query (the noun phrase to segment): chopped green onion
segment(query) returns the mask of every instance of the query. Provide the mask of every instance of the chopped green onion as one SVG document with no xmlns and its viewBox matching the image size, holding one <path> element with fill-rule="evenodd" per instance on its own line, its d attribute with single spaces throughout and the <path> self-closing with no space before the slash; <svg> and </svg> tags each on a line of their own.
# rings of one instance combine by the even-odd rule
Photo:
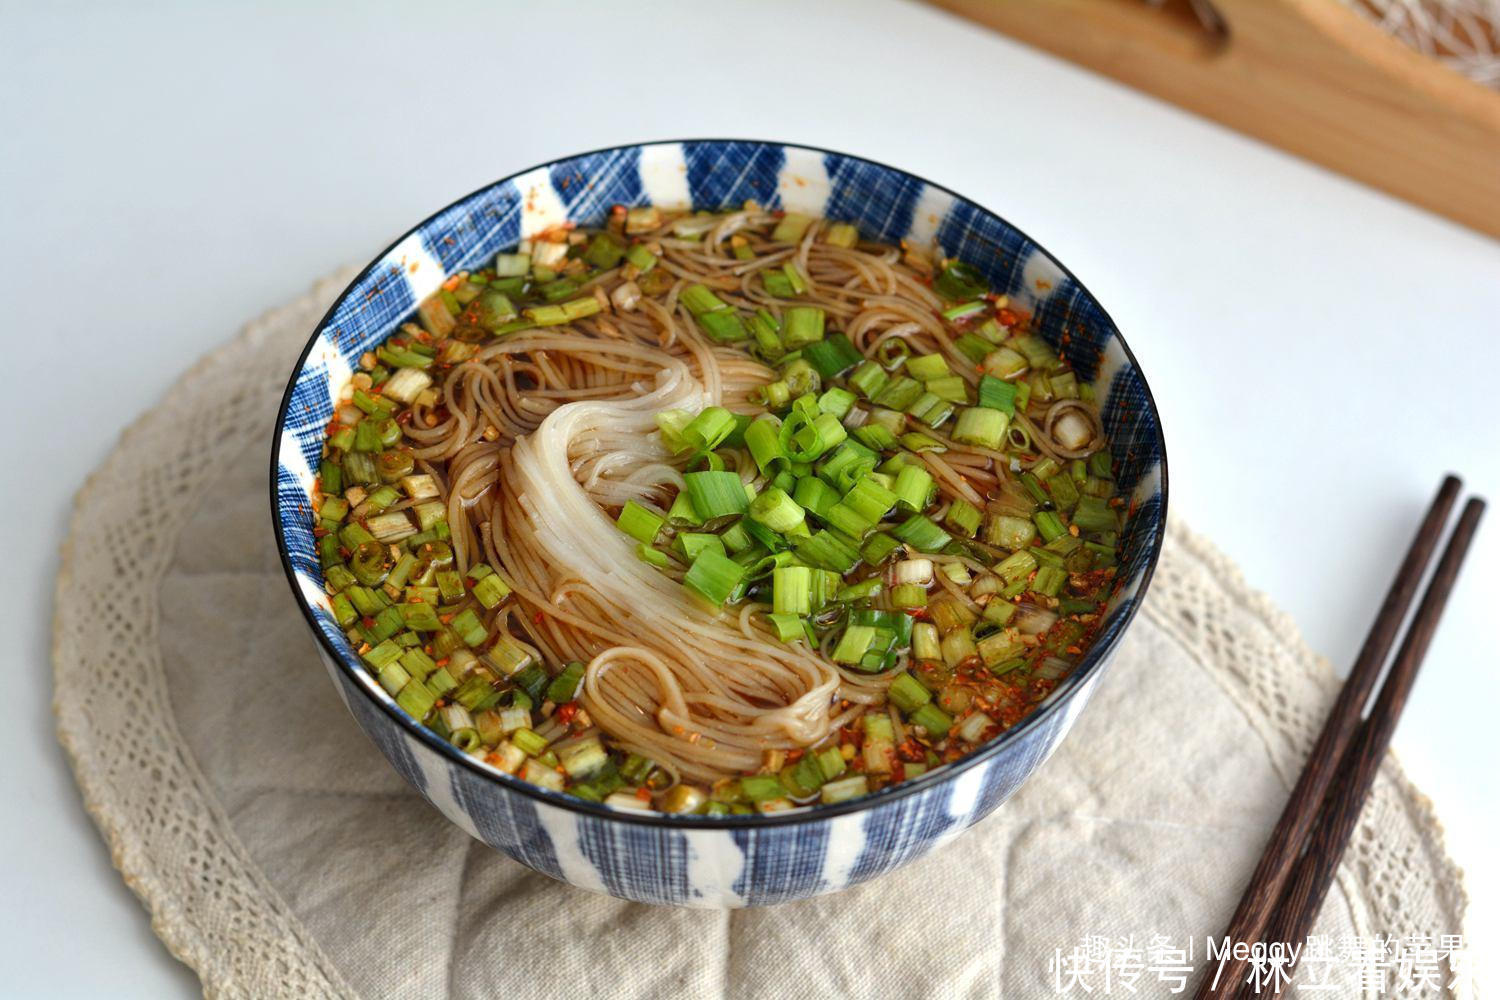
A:
<svg viewBox="0 0 1500 1000">
<path fill-rule="evenodd" d="M 1010 550 L 1018 550 L 1028 546 L 1036 534 L 1036 528 L 1031 520 L 1010 515 L 996 514 L 989 517 L 985 529 L 985 541 L 989 544 Z"/>
<path fill-rule="evenodd" d="M 870 626 L 850 625 L 845 630 L 832 652 L 831 657 L 836 663 L 855 664 L 861 660 L 875 638 L 876 629 Z"/>
<path fill-rule="evenodd" d="M 318 481 L 319 489 L 326 495 L 332 495 L 342 492 L 342 468 L 330 459 L 323 459 L 320 463 Z M 332 515 L 323 514 L 325 518 Z M 342 517 L 341 513 L 335 520 Z"/>
<path fill-rule="evenodd" d="M 877 395 L 889 380 L 889 376 L 881 366 L 873 361 L 865 360 L 848 377 L 848 382 L 866 398 L 871 398 Z"/>
<path fill-rule="evenodd" d="M 511 742 L 528 756 L 534 757 L 540 755 L 546 751 L 548 744 L 546 739 L 528 727 L 519 729 L 511 733 L 510 738 Z"/>
<path fill-rule="evenodd" d="M 874 521 L 866 518 L 842 502 L 834 505 L 826 512 L 825 519 L 830 527 L 857 540 L 874 528 Z"/>
<path fill-rule="evenodd" d="M 800 240 L 814 220 L 809 216 L 799 213 L 787 212 L 778 222 L 771 234 L 771 240 L 778 242 L 796 242 Z"/>
<path fill-rule="evenodd" d="M 475 597 L 486 609 L 493 610 L 511 593 L 511 589 L 498 574 L 491 574 L 484 577 L 474 584 L 472 591 Z"/>
<path fill-rule="evenodd" d="M 953 430 L 953 440 L 993 450 L 1000 450 L 1009 418 L 999 409 L 977 406 L 963 409 Z"/>
<path fill-rule="evenodd" d="M 402 648 L 396 642 L 386 639 L 362 655 L 362 657 L 371 668 L 378 671 L 387 665 L 394 662 L 402 656 Z"/>
<path fill-rule="evenodd" d="M 749 517 L 773 531 L 784 533 L 792 530 L 803 522 L 805 515 L 803 508 L 784 491 L 777 487 L 771 486 L 762 491 L 748 506 Z"/>
<path fill-rule="evenodd" d="M 842 498 L 842 503 L 850 508 L 862 518 L 872 524 L 882 519 L 898 501 L 897 495 L 884 487 L 868 474 L 858 480 Z"/>
<path fill-rule="evenodd" d="M 968 401 L 968 393 L 967 384 L 961 376 L 953 375 L 930 380 L 925 383 L 925 387 L 928 392 L 950 402 L 959 403 L 964 403 Z"/>
<path fill-rule="evenodd" d="M 677 535 L 676 544 L 690 563 L 705 549 L 712 549 L 722 555 L 727 554 L 725 547 L 719 535 L 711 533 L 684 532 Z"/>
<path fill-rule="evenodd" d="M 890 599 L 893 606 L 902 609 L 913 609 L 925 607 L 927 603 L 927 592 L 923 586 L 916 584 L 901 584 L 891 588 Z"/>
<path fill-rule="evenodd" d="M 715 606 L 723 605 L 741 582 L 746 572 L 745 567 L 721 554 L 709 549 L 700 553 L 683 577 L 683 585 Z"/>
<path fill-rule="evenodd" d="M 624 506 L 616 523 L 622 532 L 642 543 L 649 544 L 654 541 L 665 523 L 665 519 L 633 500 L 628 500 Z"/>
<path fill-rule="evenodd" d="M 814 476 L 807 476 L 797 480 L 794 498 L 797 504 L 821 517 L 825 516 L 827 511 L 840 500 L 839 493 L 822 480 Z"/>
<path fill-rule="evenodd" d="M 786 643 L 807 638 L 804 620 L 799 614 L 770 613 L 767 617 L 777 632 L 779 641 Z"/>
<path fill-rule="evenodd" d="M 576 779 L 589 777 L 602 769 L 610 761 L 607 752 L 598 737 L 594 736 L 577 742 L 561 746 L 556 750 L 559 762 L 570 778 Z"/>
<path fill-rule="evenodd" d="M 788 566 L 773 570 L 773 611 L 777 614 L 789 614 L 802 615 L 810 613 L 813 609 L 812 596 L 812 569 L 802 566 Z"/>
<path fill-rule="evenodd" d="M 982 300 L 977 300 L 958 304 L 942 311 L 941 316 L 950 321 L 958 321 L 984 312 L 988 307 L 988 303 Z"/>
<path fill-rule="evenodd" d="M 652 205 L 632 206 L 626 210 L 624 229 L 627 234 L 636 234 L 648 232 L 661 226 L 663 219 L 662 211 L 658 206 Z"/>
<path fill-rule="evenodd" d="M 905 376 L 896 376 L 888 381 L 873 397 L 873 401 L 878 405 L 892 409 L 906 411 L 924 392 L 922 384 L 915 379 Z"/>
<path fill-rule="evenodd" d="M 1081 496 L 1072 514 L 1072 522 L 1082 531 L 1094 532 L 1101 531 L 1118 531 L 1118 517 L 1114 508 L 1110 507 L 1106 500 L 1095 496 Z"/>
<path fill-rule="evenodd" d="M 669 565 L 670 560 L 667 554 L 644 543 L 638 543 L 636 551 L 637 557 L 648 564 L 658 568 L 663 568 Z"/>
<path fill-rule="evenodd" d="M 389 662 L 377 671 L 377 680 L 389 695 L 396 696 L 412 679 L 409 673 L 397 662 Z"/>
<path fill-rule="evenodd" d="M 781 446 L 779 438 L 780 424 L 774 417 L 762 416 L 755 419 L 746 429 L 744 433 L 745 444 L 762 473 L 773 474 L 783 468 L 789 461 Z"/>
<path fill-rule="evenodd" d="M 982 363 L 984 359 L 993 348 L 993 344 L 985 338 L 974 333 L 965 333 L 955 340 L 954 347 L 976 366 Z"/>
<path fill-rule="evenodd" d="M 335 619 L 342 628 L 348 628 L 360 617 L 352 604 L 349 597 L 342 593 L 334 595 L 330 601 L 330 606 Z"/>
<path fill-rule="evenodd" d="M 528 320 L 539 326 L 559 325 L 599 313 L 602 307 L 597 299 L 592 296 L 588 296 L 555 305 L 536 306 L 525 309 L 523 313 Z"/>
<path fill-rule="evenodd" d="M 783 311 L 783 342 L 788 350 L 795 350 L 823 340 L 824 336 L 825 313 L 822 308 L 807 306 L 793 306 Z"/>
<path fill-rule="evenodd" d="M 1048 544 L 1041 547 L 1032 547 L 1027 550 L 1040 565 L 1048 565 L 1061 568 L 1065 562 L 1064 556 L 1054 549 L 1052 545 Z M 1060 539 L 1068 536 L 1059 536 Z"/>
<path fill-rule="evenodd" d="M 871 577 L 857 583 L 851 584 L 840 588 L 835 595 L 835 600 L 842 602 L 870 601 L 879 596 L 885 590 L 883 582 L 880 577 Z"/>
<path fill-rule="evenodd" d="M 937 627 L 930 622 L 917 622 L 912 626 L 911 645 L 912 657 L 917 660 L 934 660 L 939 659 L 941 655 L 939 634 Z"/>
<path fill-rule="evenodd" d="M 709 521 L 726 516 L 745 513 L 750 504 L 744 485 L 737 473 L 726 471 L 685 472 L 683 492 L 687 495 L 695 513 L 701 521 Z"/>
<path fill-rule="evenodd" d="M 745 326 L 739 313 L 727 308 L 699 315 L 697 318 L 699 325 L 710 338 L 720 343 L 727 343 L 741 341 L 749 338 L 750 332 Z"/>
<path fill-rule="evenodd" d="M 908 414 L 934 428 L 946 421 L 955 410 L 952 403 L 931 392 L 925 391 L 906 408 Z"/>
<path fill-rule="evenodd" d="M 787 791 L 776 775 L 757 775 L 744 776 L 739 781 L 743 794 L 752 801 L 758 803 L 784 797 Z"/>
<path fill-rule="evenodd" d="M 835 386 L 827 389 L 818 399 L 817 403 L 819 410 L 825 413 L 829 413 L 842 420 L 846 417 L 856 402 L 856 398 L 854 394 L 845 389 Z"/>
<path fill-rule="evenodd" d="M 625 247 L 610 233 L 601 231 L 595 235 L 588 245 L 582 256 L 584 261 L 600 269 L 607 270 L 618 266 L 625 253 Z"/>
<path fill-rule="evenodd" d="M 580 282 L 571 278 L 561 278 L 542 285 L 537 289 L 548 302 L 557 302 L 574 294 L 581 286 Z"/>
<path fill-rule="evenodd" d="M 835 804 L 853 799 L 868 794 L 868 785 L 866 776 L 861 773 L 850 777 L 828 782 L 822 786 L 820 791 L 821 801 L 825 804 Z"/>
<path fill-rule="evenodd" d="M 934 292 L 951 301 L 973 299 L 988 290 L 984 277 L 973 267 L 960 261 L 952 260 L 940 271 L 933 284 Z"/>
<path fill-rule="evenodd" d="M 1032 472 L 1022 472 L 1017 478 L 1026 493 L 1039 505 L 1045 508 L 1050 507 L 1052 503 L 1050 497 Z"/>
<path fill-rule="evenodd" d="M 1065 511 L 1071 510 L 1079 500 L 1079 491 L 1070 475 L 1055 475 L 1047 480 L 1046 487 L 1058 508 Z"/>
<path fill-rule="evenodd" d="M 368 485 L 378 481 L 378 475 L 373 459 L 368 453 L 361 451 L 350 451 L 343 455 L 341 468 L 343 477 L 346 481 L 345 485 L 355 484 Z"/>
<path fill-rule="evenodd" d="M 694 317 L 699 317 L 715 311 L 728 308 L 727 304 L 720 299 L 706 286 L 700 283 L 688 286 L 680 293 L 680 300 Z"/>
<path fill-rule="evenodd" d="M 1007 347 L 999 347 L 985 356 L 980 368 L 984 373 L 1003 379 L 1010 379 L 1029 369 L 1029 363 L 1025 356 Z"/>
<path fill-rule="evenodd" d="M 929 354 L 907 358 L 905 366 L 907 374 L 913 378 L 924 382 L 950 375 L 951 371 L 945 358 L 939 354 Z"/>
<path fill-rule="evenodd" d="M 821 377 L 815 368 L 798 354 L 796 358 L 786 363 L 782 371 L 783 379 L 786 383 L 791 396 L 799 396 L 809 393 L 816 393 L 821 387 Z"/>
<path fill-rule="evenodd" d="M 1057 513 L 1050 511 L 1039 511 L 1033 515 L 1033 520 L 1044 542 L 1049 542 L 1068 533 Z"/>
<path fill-rule="evenodd" d="M 412 679 L 401 690 L 396 699 L 398 706 L 414 718 L 422 721 L 435 704 L 437 696 L 420 681 Z"/>
<path fill-rule="evenodd" d="M 919 512 L 926 509 L 930 500 L 934 485 L 933 477 L 924 466 L 910 464 L 902 467 L 896 478 L 893 490 L 896 496 L 896 503 L 902 508 Z"/>
<path fill-rule="evenodd" d="M 634 244 L 625 251 L 625 258 L 627 262 L 636 267 L 639 272 L 643 274 L 649 272 L 658 262 L 657 256 L 651 252 L 642 244 Z"/>
<path fill-rule="evenodd" d="M 686 424 L 681 433 L 682 438 L 691 447 L 699 451 L 713 450 L 723 443 L 736 428 L 736 419 L 734 414 L 722 407 L 712 406 L 706 408 Z"/>
<path fill-rule="evenodd" d="M 954 528 L 966 537 L 974 537 L 979 527 L 982 517 L 982 512 L 972 504 L 960 498 L 953 501 L 944 519 L 947 524 Z"/>
<path fill-rule="evenodd" d="M 1036 572 L 1031 585 L 1031 591 L 1049 596 L 1056 596 L 1062 585 L 1066 582 L 1067 574 L 1065 570 L 1052 566 L 1040 566 Z"/>
<path fill-rule="evenodd" d="M 842 587 L 842 573 L 827 569 L 820 568 L 812 570 L 812 604 L 815 609 L 820 609 L 838 599 L 838 594 Z"/>
<path fill-rule="evenodd" d="M 546 697 L 555 703 L 560 704 L 571 701 L 577 696 L 583 679 L 585 665 L 577 660 L 567 664 L 562 672 L 552 679 L 547 689 Z"/>
<path fill-rule="evenodd" d="M 894 447 L 897 442 L 896 436 L 883 423 L 871 422 L 853 430 L 853 435 L 856 440 L 876 451 L 884 451 Z"/>
<path fill-rule="evenodd" d="M 864 358 L 843 333 L 835 333 L 822 339 L 806 344 L 802 351 L 802 355 L 826 380 L 842 374 L 862 362 Z"/>
<path fill-rule="evenodd" d="M 1014 584 L 1025 581 L 1038 566 L 1037 560 L 1030 549 L 1020 549 L 993 567 L 995 573 L 1009 584 Z"/>
<path fill-rule="evenodd" d="M 911 713 L 909 720 L 913 725 L 924 727 L 930 735 L 940 738 L 947 735 L 953 724 L 953 718 L 934 704 L 928 702 Z"/>
<path fill-rule="evenodd" d="M 749 329 L 764 357 L 773 362 L 780 359 L 787 351 L 781 339 L 780 322 L 764 308 L 756 311 L 748 320 Z"/>
<path fill-rule="evenodd" d="M 511 677 L 533 664 L 535 658 L 530 651 L 510 636 L 503 636 L 484 654 L 486 659 L 502 676 Z"/>
<path fill-rule="evenodd" d="M 802 413 L 794 411 L 784 420 L 779 433 L 780 450 L 794 461 L 809 462 L 816 460 L 826 452 L 844 442 L 848 433 L 836 416 L 823 412 L 810 420 Z"/>
<path fill-rule="evenodd" d="M 742 523 L 737 521 L 727 528 L 718 536 L 728 552 L 738 553 L 755 544 Z"/>
<path fill-rule="evenodd" d="M 860 477 L 873 470 L 878 461 L 878 454 L 865 446 L 853 441 L 846 440 L 823 463 L 819 471 L 820 475 L 841 490 L 847 491 Z"/>
<path fill-rule="evenodd" d="M 855 226 L 847 223 L 832 223 L 824 233 L 824 240 L 827 244 L 844 248 L 853 248 L 858 240 L 858 231 Z"/>
<path fill-rule="evenodd" d="M 1032 368 L 1047 369 L 1057 363 L 1058 357 L 1049 345 L 1040 337 L 1034 334 L 1025 334 L 1015 338 L 1014 342 L 1017 348 L 1026 358 Z"/>
<path fill-rule="evenodd" d="M 1015 413 L 1016 385 L 987 374 L 980 377 L 978 388 L 978 406 L 998 410 L 1009 416 Z"/>
<path fill-rule="evenodd" d="M 780 773 L 780 779 L 796 799 L 804 799 L 816 793 L 826 779 L 814 754 L 807 753 L 796 762 L 785 766 Z"/>
<path fill-rule="evenodd" d="M 909 673 L 903 671 L 892 683 L 888 689 L 888 699 L 905 714 L 910 715 L 931 701 L 932 697 L 931 693 Z"/>
<path fill-rule="evenodd" d="M 1020 632 L 1010 627 L 997 632 L 979 641 L 976 648 L 986 667 L 993 670 L 997 666 L 1025 653 L 1027 647 L 1021 640 Z M 1007 602 L 1001 602 L 1007 607 L 1015 608 Z"/>
<path fill-rule="evenodd" d="M 923 514 L 915 514 L 891 532 L 896 538 L 923 552 L 939 552 L 953 540 L 950 535 Z"/>
<path fill-rule="evenodd" d="M 860 558 L 858 549 L 843 540 L 833 532 L 824 529 L 799 542 L 795 548 L 797 555 L 803 562 L 841 574 L 846 573 L 856 565 Z"/>
<path fill-rule="evenodd" d="M 529 272 L 531 265 L 531 258 L 529 254 L 523 253 L 501 253 L 496 258 L 493 268 L 498 277 L 511 277 L 524 276 Z"/>
<path fill-rule="evenodd" d="M 790 260 L 783 264 L 782 271 L 792 288 L 794 295 L 804 295 L 808 289 L 808 281 L 798 265 Z"/>
<path fill-rule="evenodd" d="M 352 395 L 352 400 L 355 406 L 367 414 L 378 419 L 392 415 L 392 409 L 383 399 L 370 395 L 363 390 L 357 388 Z M 348 445 L 335 442 L 335 447 L 347 449 Z"/>
<path fill-rule="evenodd" d="M 797 294 L 794 284 L 783 270 L 769 268 L 761 272 L 762 282 L 767 293 L 777 298 L 793 298 Z"/>
</svg>

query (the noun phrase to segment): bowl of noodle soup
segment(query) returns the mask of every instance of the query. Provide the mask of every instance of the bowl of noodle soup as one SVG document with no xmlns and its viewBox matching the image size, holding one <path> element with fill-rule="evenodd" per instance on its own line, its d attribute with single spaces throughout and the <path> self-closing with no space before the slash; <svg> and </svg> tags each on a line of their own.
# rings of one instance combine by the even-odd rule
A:
<svg viewBox="0 0 1500 1000">
<path fill-rule="evenodd" d="M 272 451 L 272 520 L 290 585 L 344 705 L 393 768 L 453 823 L 531 868 L 583 888 L 641 902 L 707 907 L 759 906 L 842 889 L 917 859 L 993 811 L 1039 767 L 1077 719 L 1144 595 L 1163 541 L 1167 465 L 1158 415 L 1142 374 L 1109 315 L 1069 271 L 1019 229 L 949 190 L 895 168 L 837 152 L 761 140 L 690 140 L 622 146 L 560 159 L 500 180 L 438 211 L 383 251 L 333 304 L 297 361 L 279 414 Z"/>
</svg>

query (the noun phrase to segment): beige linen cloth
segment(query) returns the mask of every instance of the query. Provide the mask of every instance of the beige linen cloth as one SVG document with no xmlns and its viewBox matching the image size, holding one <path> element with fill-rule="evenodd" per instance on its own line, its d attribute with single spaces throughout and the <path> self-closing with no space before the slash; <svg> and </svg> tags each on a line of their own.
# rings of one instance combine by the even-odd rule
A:
<svg viewBox="0 0 1500 1000">
<path fill-rule="evenodd" d="M 1029 785 L 978 827 L 908 868 L 843 893 L 789 905 L 730 913 L 646 907 L 583 892 L 531 872 L 452 827 L 396 776 L 348 717 L 316 657 L 312 637 L 294 606 L 271 540 L 266 482 L 271 424 L 292 361 L 347 274 L 261 319 L 191 369 L 160 404 L 134 425 L 80 493 L 58 585 L 54 654 L 57 723 L 88 807 L 109 842 L 117 867 L 151 912 L 155 932 L 213 996 L 537 996 L 746 997 L 1059 995 L 1052 960 L 1089 937 L 1193 945 L 1193 964 L 1204 968 L 1203 938 L 1221 930 L 1336 688 L 1332 671 L 1303 645 L 1292 622 L 1246 588 L 1234 567 L 1175 523 L 1145 607 L 1075 731 Z M 1459 934 L 1467 898 L 1428 802 L 1388 760 L 1317 929 L 1327 935 Z M 1334 996 L 1359 995 L 1356 965 L 1333 967 Z M 1134 995 L 1165 996 L 1171 984 L 1148 974 L 1135 984 Z M 1393 990 L 1385 995 L 1436 996 L 1440 991 Z"/>
</svg>

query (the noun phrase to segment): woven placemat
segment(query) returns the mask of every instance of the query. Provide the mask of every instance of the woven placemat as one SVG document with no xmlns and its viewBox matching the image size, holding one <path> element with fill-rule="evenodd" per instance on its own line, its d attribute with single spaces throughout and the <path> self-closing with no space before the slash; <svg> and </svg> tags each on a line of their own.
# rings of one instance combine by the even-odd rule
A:
<svg viewBox="0 0 1500 1000">
<path fill-rule="evenodd" d="M 581 892 L 533 873 L 457 831 L 396 777 L 347 716 L 316 658 L 312 637 L 294 607 L 272 543 L 267 506 L 267 450 L 278 402 L 297 350 L 348 276 L 340 275 L 259 320 L 189 370 L 159 405 L 134 424 L 79 494 L 58 582 L 54 650 L 57 724 L 88 808 L 167 948 L 197 972 L 210 996 L 599 995 L 603 996 L 1080 995 L 1078 954 L 1153 956 L 1134 992 L 1159 996 L 1177 984 L 1162 968 L 1179 947 L 1202 969 L 1204 939 L 1222 928 L 1337 687 L 1331 670 L 1225 558 L 1173 520 L 1152 592 L 1093 701 L 1067 741 L 1022 792 L 972 831 L 909 868 L 837 895 L 757 911 L 709 912 L 639 906 Z M 1317 929 L 1336 951 L 1363 938 L 1458 935 L 1467 898 L 1429 803 L 1388 759 Z M 1348 958 L 1299 971 L 1338 984 L 1331 996 L 1359 995 L 1362 970 Z M 1386 996 L 1469 995 L 1410 984 L 1393 965 Z M 1105 962 L 1088 975 L 1101 993 Z"/>
</svg>

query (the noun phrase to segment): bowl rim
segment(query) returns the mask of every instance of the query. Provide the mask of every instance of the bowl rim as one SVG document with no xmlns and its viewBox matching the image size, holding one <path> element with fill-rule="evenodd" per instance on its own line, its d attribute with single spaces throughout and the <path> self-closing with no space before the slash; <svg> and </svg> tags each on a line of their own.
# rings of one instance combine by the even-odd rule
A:
<svg viewBox="0 0 1500 1000">
<path fill-rule="evenodd" d="M 953 781 L 970 769 L 994 757 L 1026 733 L 1065 707 L 1103 664 L 1137 616 L 1157 566 L 1165 539 L 1168 502 L 1168 459 L 1160 412 L 1146 377 L 1123 333 L 1100 301 L 1056 255 L 1002 215 L 948 187 L 901 168 L 866 157 L 814 145 L 758 138 L 688 137 L 622 143 L 555 157 L 516 171 L 451 201 L 404 231 L 365 266 L 333 300 L 327 312 L 315 324 L 292 369 L 280 403 L 271 440 L 269 491 L 272 519 L 278 555 L 296 603 L 324 653 L 347 674 L 352 685 L 404 731 L 488 782 L 541 803 L 605 821 L 680 830 L 749 830 L 811 823 L 872 809 Z M 1091 646 L 1080 663 L 1035 711 L 979 749 L 936 770 L 848 801 L 827 805 L 819 803 L 789 811 L 766 814 L 707 816 L 623 810 L 546 789 L 477 762 L 398 708 L 379 699 L 354 674 L 363 668 L 349 662 L 329 641 L 298 584 L 287 546 L 278 497 L 279 452 L 293 392 L 318 337 L 350 293 L 398 246 L 444 214 L 490 190 L 525 175 L 570 160 L 650 146 L 690 143 L 755 145 L 796 149 L 863 162 L 939 190 L 1001 222 L 1045 255 L 1095 303 L 1113 328 L 1127 361 L 1137 374 L 1150 412 L 1155 416 L 1160 484 L 1160 522 L 1134 599 L 1112 639 Z"/>
</svg>

